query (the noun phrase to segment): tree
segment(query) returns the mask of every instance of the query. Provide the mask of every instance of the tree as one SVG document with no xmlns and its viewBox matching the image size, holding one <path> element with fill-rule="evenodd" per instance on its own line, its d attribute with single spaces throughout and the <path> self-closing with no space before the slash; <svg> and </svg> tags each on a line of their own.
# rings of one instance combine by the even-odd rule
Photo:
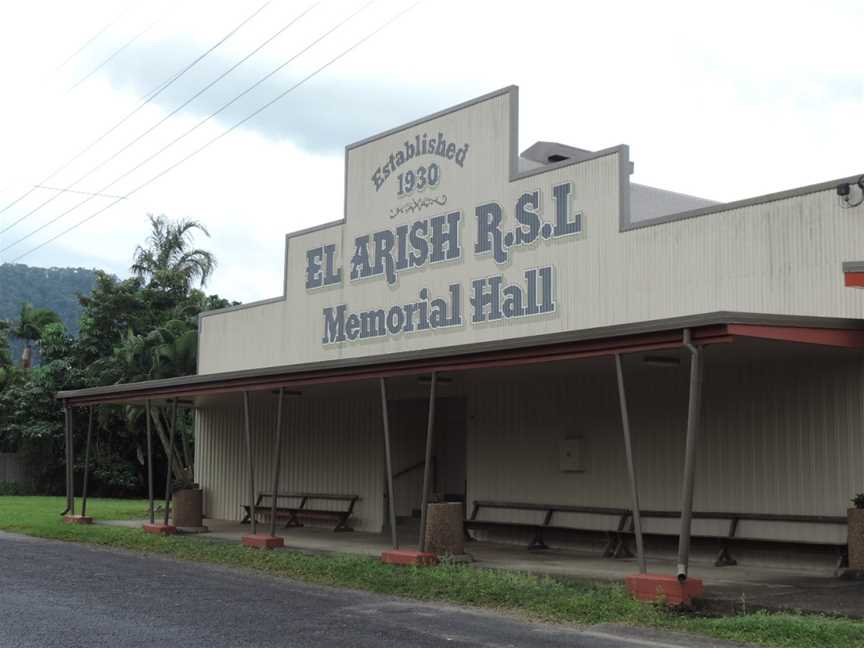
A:
<svg viewBox="0 0 864 648">
<path fill-rule="evenodd" d="M 172 291 L 179 290 L 186 294 L 197 280 L 202 288 L 215 270 L 216 261 L 212 253 L 198 248 L 191 249 L 193 238 L 197 230 L 209 237 L 207 229 L 198 221 L 182 219 L 173 223 L 163 215 L 156 217 L 149 214 L 152 230 L 144 247 L 138 245 L 133 256 L 133 263 L 130 269 L 136 277 L 148 283 L 149 287 Z"/>
<path fill-rule="evenodd" d="M 11 328 L 11 323 L 5 320 L 0 320 L 0 396 L 10 386 L 17 377 L 17 372 L 12 361 L 9 345 L 9 335 Z M 6 418 L 4 410 L 0 407 L 0 429 L 4 428 Z M 0 448 L 3 448 L 3 438 L 0 434 Z"/>
<path fill-rule="evenodd" d="M 22 311 L 22 318 L 12 327 L 39 343 L 42 365 L 26 371 L 9 366 L 5 379 L 0 356 L 0 448 L 22 451 L 30 464 L 40 492 L 55 493 L 64 490 L 64 411 L 53 395 L 60 391 L 189 375 L 196 373 L 198 316 L 201 312 L 236 304 L 193 287 L 196 283 L 204 285 L 216 265 L 211 253 L 194 247 L 194 234 L 207 231 L 195 221 L 174 221 L 150 216 L 152 231 L 144 245 L 135 249 L 132 268 L 133 276 L 122 280 L 97 270 L 94 275 L 95 285 L 87 296 L 79 295 L 81 311 L 79 326 L 66 328 L 28 305 Z M 146 417 L 142 406 L 99 406 L 91 454 L 90 491 L 95 495 L 121 496 L 142 495 L 147 481 L 144 457 Z M 175 437 L 177 446 L 170 470 L 175 479 L 191 479 L 194 452 L 193 416 L 185 409 L 179 409 Z M 159 452 L 153 452 L 158 484 L 169 468 L 163 458 L 169 449 L 171 411 L 162 402 L 151 407 L 151 426 Z M 87 413 L 76 410 L 73 417 L 73 438 L 77 449 L 81 449 L 87 429 Z M 78 451 L 74 473 L 80 477 L 83 457 Z M 2 329 L 0 325 L 0 353 L 2 357 Z"/>
<path fill-rule="evenodd" d="M 21 355 L 21 369 L 30 369 L 32 362 L 32 344 L 40 340 L 44 328 L 50 324 L 62 324 L 59 316 L 50 309 L 42 308 L 34 308 L 30 303 L 24 303 L 21 307 L 19 318 L 14 324 L 11 332 L 15 336 L 25 341 L 26 345 Z"/>
<path fill-rule="evenodd" d="M 0 368 L 6 367 L 12 364 L 9 343 L 9 335 L 11 328 L 11 323 L 5 320 L 0 320 Z"/>
</svg>

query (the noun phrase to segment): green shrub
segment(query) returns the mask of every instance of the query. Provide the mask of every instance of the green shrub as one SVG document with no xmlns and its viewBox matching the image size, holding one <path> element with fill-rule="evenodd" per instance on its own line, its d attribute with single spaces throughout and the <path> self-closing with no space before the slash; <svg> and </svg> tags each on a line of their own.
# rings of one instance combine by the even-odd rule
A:
<svg viewBox="0 0 864 648">
<path fill-rule="evenodd" d="M 0 481 L 0 496 L 13 496 L 34 495 L 34 490 L 31 484 L 7 481 Z"/>
</svg>

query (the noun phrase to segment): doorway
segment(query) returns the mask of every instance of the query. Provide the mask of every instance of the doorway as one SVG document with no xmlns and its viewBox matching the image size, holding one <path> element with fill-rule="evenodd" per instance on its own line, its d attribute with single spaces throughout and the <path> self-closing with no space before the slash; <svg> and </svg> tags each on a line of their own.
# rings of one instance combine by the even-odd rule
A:
<svg viewBox="0 0 864 648">
<path fill-rule="evenodd" d="M 391 402 L 390 410 L 391 444 L 396 517 L 402 519 L 419 517 L 422 492 L 429 399 L 406 399 Z M 464 501 L 466 489 L 466 424 L 467 406 L 465 398 L 448 397 L 437 399 L 436 404 L 431 471 L 430 498 L 445 501 Z"/>
</svg>

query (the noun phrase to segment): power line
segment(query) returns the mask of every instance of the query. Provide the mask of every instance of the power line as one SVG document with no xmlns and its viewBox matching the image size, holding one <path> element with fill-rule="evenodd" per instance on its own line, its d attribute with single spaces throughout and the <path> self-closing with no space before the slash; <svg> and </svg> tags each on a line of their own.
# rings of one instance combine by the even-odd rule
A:
<svg viewBox="0 0 864 648">
<path fill-rule="evenodd" d="M 125 196 L 121 196 L 92 192 L 81 191 L 69 189 L 66 189 L 41 185 L 34 185 L 34 188 L 60 192 L 72 193 L 97 197 L 125 199 Z"/>
<path fill-rule="evenodd" d="M 103 192 L 133 173 L 223 111 L 295 60 L 371 5 L 375 0 L 371 0 L 302 49 L 296 54 L 266 74 L 222 106 L 117 178 L 96 193 Z M 133 140 L 95 167 L 90 170 L 65 189 L 70 189 L 115 158 L 177 112 L 255 53 L 298 21 L 319 3 L 315 3 L 309 7 L 245 57 L 183 104 L 170 113 L 156 124 Z M 90 201 L 92 196 L 78 203 L 0 250 L 0 254 L 57 221 Z M 58 197 L 61 193 L 57 193 L 4 229 L 0 231 L 0 235 L 27 217 Z"/>
<path fill-rule="evenodd" d="M 162 18 L 160 17 L 153 21 L 143 29 L 113 52 L 105 59 L 83 77 L 76 82 L 65 91 L 64 95 L 70 93 L 90 78 L 103 67 L 136 41 L 158 23 Z"/>
<path fill-rule="evenodd" d="M 308 75 L 226 130 L 180 160 L 126 193 L 125 197 L 129 197 L 178 167 L 228 134 L 279 101 L 290 93 L 385 29 L 423 1 L 419 0 L 414 3 L 350 46 Z M 10 262 L 14 263 L 65 235 L 101 214 L 120 202 L 116 200 L 92 214 L 15 258 Z"/>
<path fill-rule="evenodd" d="M 92 149 L 149 103 L 207 56 L 224 43 L 268 6 L 274 0 L 268 0 L 208 49 L 170 78 L 152 90 L 138 106 L 85 147 L 40 181 L 37 185 L 43 185 L 51 180 Z M 58 197 L 59 193 L 0 230 L 0 234 L 3 234 Z M 0 210 L 0 215 L 33 193 L 35 185 Z M 73 187 L 87 176 L 83 176 L 69 187 Z"/>
<path fill-rule="evenodd" d="M 82 45 L 68 56 L 61 64 L 57 66 L 56 71 L 60 70 L 74 58 L 95 41 L 104 33 L 119 21 L 120 19 L 126 12 L 125 11 L 107 23 L 97 32 L 92 36 Z"/>
</svg>

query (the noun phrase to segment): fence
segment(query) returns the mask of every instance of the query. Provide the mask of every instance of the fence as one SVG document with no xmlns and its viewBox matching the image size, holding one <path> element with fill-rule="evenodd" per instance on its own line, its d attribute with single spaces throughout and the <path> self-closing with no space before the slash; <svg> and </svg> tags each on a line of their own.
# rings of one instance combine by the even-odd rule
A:
<svg viewBox="0 0 864 648">
<path fill-rule="evenodd" d="M 5 482 L 24 484 L 28 482 L 27 473 L 22 457 L 16 453 L 0 453 L 0 483 Z"/>
</svg>

